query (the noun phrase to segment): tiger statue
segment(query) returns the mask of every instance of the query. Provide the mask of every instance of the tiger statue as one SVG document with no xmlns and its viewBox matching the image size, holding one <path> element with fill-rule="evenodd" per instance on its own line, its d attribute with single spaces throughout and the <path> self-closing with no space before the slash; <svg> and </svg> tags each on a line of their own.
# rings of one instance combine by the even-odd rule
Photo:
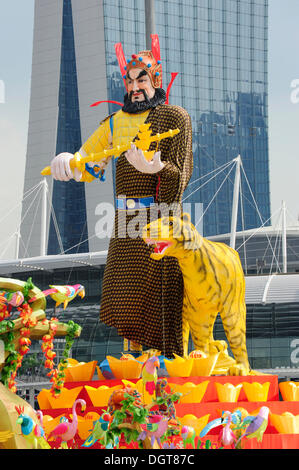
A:
<svg viewBox="0 0 299 470">
<path fill-rule="evenodd" d="M 231 358 L 231 362 L 228 368 L 228 375 L 247 375 L 252 373 L 249 363 L 246 345 L 246 315 L 245 292 L 245 279 L 239 256 L 235 250 L 223 243 L 213 242 L 201 236 L 191 222 L 189 214 L 185 213 L 180 217 L 162 217 L 148 224 L 143 228 L 142 237 L 147 244 L 154 247 L 154 251 L 150 255 L 152 259 L 159 260 L 166 256 L 171 256 L 177 258 L 184 280 L 184 293 L 182 317 L 183 343 L 184 358 L 188 355 L 188 344 L 190 331 L 195 348 L 207 354 L 226 351 L 227 345 L 226 341 L 215 341 L 213 334 L 213 329 L 217 314 L 220 313 L 225 333 L 235 360 Z"/>
</svg>

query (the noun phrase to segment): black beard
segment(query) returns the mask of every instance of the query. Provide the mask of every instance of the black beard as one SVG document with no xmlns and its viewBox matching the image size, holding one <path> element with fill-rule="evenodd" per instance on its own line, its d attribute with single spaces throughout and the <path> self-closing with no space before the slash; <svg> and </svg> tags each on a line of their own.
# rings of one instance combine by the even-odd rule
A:
<svg viewBox="0 0 299 470">
<path fill-rule="evenodd" d="M 155 89 L 155 95 L 149 100 L 148 96 L 144 90 L 140 90 L 144 93 L 145 100 L 140 102 L 138 101 L 132 102 L 131 99 L 132 93 L 131 91 L 130 96 L 127 93 L 124 98 L 124 105 L 122 108 L 123 111 L 131 114 L 140 113 L 152 108 L 154 108 L 159 105 L 165 103 L 166 99 L 166 95 L 165 91 L 161 88 Z"/>
</svg>

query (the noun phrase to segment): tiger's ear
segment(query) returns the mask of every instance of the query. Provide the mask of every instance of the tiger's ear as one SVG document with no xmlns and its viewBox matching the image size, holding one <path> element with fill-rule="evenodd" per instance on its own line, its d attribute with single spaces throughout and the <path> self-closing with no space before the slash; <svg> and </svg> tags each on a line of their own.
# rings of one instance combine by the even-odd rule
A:
<svg viewBox="0 0 299 470">
<path fill-rule="evenodd" d="M 190 214 L 188 213 L 183 213 L 181 217 L 182 221 L 185 223 L 191 223 L 191 221 Z"/>
</svg>

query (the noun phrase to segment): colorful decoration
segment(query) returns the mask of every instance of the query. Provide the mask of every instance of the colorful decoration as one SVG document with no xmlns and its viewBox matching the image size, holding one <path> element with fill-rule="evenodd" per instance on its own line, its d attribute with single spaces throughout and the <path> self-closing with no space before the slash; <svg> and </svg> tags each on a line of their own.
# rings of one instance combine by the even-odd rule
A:
<svg viewBox="0 0 299 470">
<path fill-rule="evenodd" d="M 158 374 L 157 376 L 157 370 L 160 366 L 160 363 L 158 357 L 154 356 L 152 357 L 151 357 L 143 364 L 142 369 L 142 378 L 145 389 L 152 396 L 155 392 Z"/>
<path fill-rule="evenodd" d="M 35 424 L 32 418 L 24 413 L 24 407 L 15 407 L 16 410 L 19 416 L 18 415 L 17 423 L 21 425 L 21 430 L 22 434 L 25 438 L 28 444 L 29 448 L 36 449 L 40 448 L 43 449 L 50 449 L 49 445 L 45 439 L 45 435 L 44 431 L 40 425 Z"/>
<path fill-rule="evenodd" d="M 159 446 L 161 443 L 161 437 L 166 433 L 168 426 L 168 419 L 163 415 L 158 415 L 154 415 L 148 416 L 148 422 L 144 424 L 141 424 L 142 431 L 139 435 L 137 439 L 142 441 L 149 437 L 151 444 L 152 448 L 156 440 Z"/>
<path fill-rule="evenodd" d="M 248 416 L 244 418 L 243 423 L 244 424 L 250 423 L 249 424 L 245 432 L 238 440 L 235 445 L 237 446 L 240 440 L 245 437 L 248 439 L 257 438 L 257 441 L 261 442 L 265 431 L 268 425 L 269 412 L 269 408 L 266 406 L 262 406 L 257 416 Z"/>
<path fill-rule="evenodd" d="M 0 293 L 0 304 L 5 305 L 7 305 L 11 308 L 20 306 L 24 301 L 24 297 L 22 293 L 23 292 L 18 291 L 14 292 L 2 291 Z"/>
<path fill-rule="evenodd" d="M 51 295 L 50 296 L 56 303 L 55 307 L 59 307 L 62 303 L 65 310 L 68 304 L 68 303 L 72 301 L 78 294 L 82 299 L 85 295 L 85 287 L 80 284 L 73 285 L 64 285 L 60 286 L 56 285 L 50 285 L 50 289 L 41 292 L 45 296 Z M 29 302 L 34 302 L 38 297 L 33 297 Z"/>
<path fill-rule="evenodd" d="M 188 446 L 186 445 L 191 444 L 192 448 L 195 448 L 195 441 L 196 433 L 194 428 L 189 426 L 183 426 L 181 430 L 181 435 L 183 439 L 183 443 L 185 449 Z"/>
<path fill-rule="evenodd" d="M 33 316 L 33 312 L 31 308 L 28 303 L 25 303 L 17 307 L 18 312 L 19 310 L 21 321 L 22 327 L 20 330 L 20 336 L 18 342 L 18 348 L 17 355 L 11 358 L 10 363 L 11 368 L 9 377 L 8 382 L 8 387 L 11 391 L 16 392 L 15 380 L 17 375 L 18 370 L 22 365 L 23 358 L 29 351 L 31 343 L 30 336 L 30 328 L 32 328 L 36 325 L 37 321 Z"/>
<path fill-rule="evenodd" d="M 109 413 L 104 412 L 100 417 L 98 420 L 93 423 L 93 428 L 90 435 L 85 441 L 82 445 L 82 447 L 90 447 L 94 445 L 97 441 L 101 441 L 102 445 L 107 448 L 109 448 L 109 445 L 106 438 L 108 429 L 111 422 L 113 418 Z"/>
<path fill-rule="evenodd" d="M 53 393 L 57 395 L 64 382 L 64 374 L 63 369 L 68 365 L 64 361 L 68 356 L 75 337 L 80 335 L 81 328 L 71 321 L 66 325 L 60 322 L 55 318 L 47 320 L 44 312 L 41 308 L 45 308 L 44 294 L 35 287 L 30 277 L 25 283 L 23 282 L 10 279 L 4 279 L 1 283 L 6 286 L 22 286 L 22 291 L 13 289 L 2 291 L 11 293 L 11 295 L 4 296 L 10 304 L 5 304 L 0 302 L 0 334 L 5 346 L 5 363 L 2 368 L 1 373 L 1 380 L 11 391 L 16 392 L 16 388 L 15 381 L 18 369 L 22 366 L 23 357 L 29 352 L 31 341 L 31 337 L 34 333 L 34 338 L 38 340 L 38 336 L 35 332 L 35 328 L 39 328 L 39 331 L 46 330 L 47 334 L 40 335 L 40 339 L 43 339 L 42 349 L 46 356 L 45 367 L 51 369 L 50 376 L 53 375 L 52 379 L 53 383 Z M 53 339 L 58 330 L 60 336 L 64 336 L 64 327 L 66 327 L 66 346 L 63 355 L 63 360 L 58 367 L 59 371 L 53 369 L 56 354 L 53 350 Z M 19 318 L 13 321 L 9 320 L 11 308 L 14 305 L 19 313 Z"/>
<path fill-rule="evenodd" d="M 182 314 L 183 330 L 184 357 L 187 357 L 189 334 L 190 329 L 195 347 L 207 354 L 218 350 L 219 352 L 224 350 L 223 342 L 215 341 L 212 335 L 213 327 L 218 311 L 220 311 L 226 335 L 237 364 L 229 368 L 229 375 L 247 375 L 251 372 L 246 347 L 246 315 L 245 292 L 245 279 L 238 253 L 225 244 L 212 242 L 203 238 L 192 224 L 188 212 L 180 217 L 163 217 L 152 222 L 143 228 L 143 238 L 146 243 L 154 246 L 154 252 L 150 255 L 152 259 L 159 260 L 166 256 L 171 256 L 177 258 L 183 275 L 184 281 L 185 300 Z M 208 276 L 201 273 L 215 273 Z M 201 294 L 199 299 L 198 294 L 199 285 Z M 233 329 L 228 325 L 234 324 Z M 214 299 L 212 303 L 207 299 Z M 217 305 L 216 311 L 214 305 Z"/>
<path fill-rule="evenodd" d="M 67 325 L 67 331 L 65 337 L 65 342 L 66 342 L 64 350 L 62 354 L 62 358 L 57 368 L 58 369 L 52 369 L 47 376 L 51 376 L 51 381 L 53 385 L 51 389 L 52 396 L 58 396 L 63 388 L 65 380 L 65 372 L 64 372 L 68 365 L 68 358 L 74 341 L 77 336 L 80 329 L 79 325 L 70 320 Z"/>
<path fill-rule="evenodd" d="M 71 444 L 77 431 L 78 421 L 77 413 L 76 412 L 76 408 L 77 404 L 81 404 L 81 411 L 85 411 L 86 404 L 85 400 L 77 399 L 74 403 L 72 409 L 72 414 L 73 418 L 71 422 L 67 421 L 62 422 L 56 427 L 52 430 L 48 437 L 48 440 L 55 439 L 55 441 L 59 441 L 59 446 L 61 443 L 61 447 L 64 448 Z"/>
</svg>

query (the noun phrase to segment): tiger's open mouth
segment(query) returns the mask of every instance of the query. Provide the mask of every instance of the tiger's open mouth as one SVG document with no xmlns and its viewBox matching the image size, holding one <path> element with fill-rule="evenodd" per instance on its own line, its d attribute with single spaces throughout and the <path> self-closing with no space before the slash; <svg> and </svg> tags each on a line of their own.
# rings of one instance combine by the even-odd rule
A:
<svg viewBox="0 0 299 470">
<path fill-rule="evenodd" d="M 144 241 L 149 245 L 154 245 L 154 253 L 163 255 L 164 253 L 168 247 L 170 247 L 173 243 L 170 241 L 162 241 L 148 238 Z"/>
</svg>

